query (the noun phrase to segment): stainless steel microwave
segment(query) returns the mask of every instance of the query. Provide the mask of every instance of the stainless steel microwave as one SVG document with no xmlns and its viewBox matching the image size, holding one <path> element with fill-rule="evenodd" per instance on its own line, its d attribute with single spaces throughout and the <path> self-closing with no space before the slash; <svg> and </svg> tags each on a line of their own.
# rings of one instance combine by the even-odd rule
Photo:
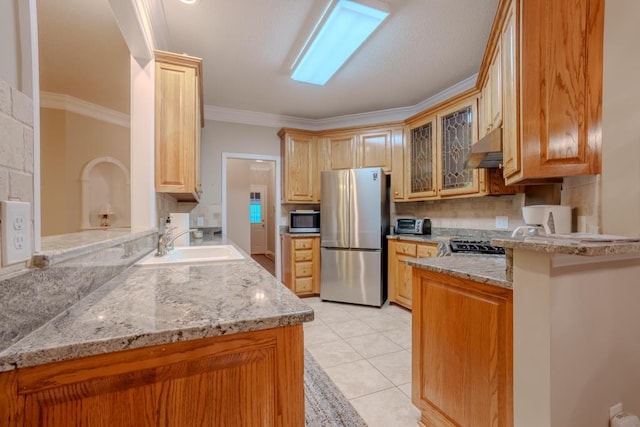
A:
<svg viewBox="0 0 640 427">
<path fill-rule="evenodd" d="M 320 233 L 320 211 L 298 210 L 296 211 L 291 211 L 289 215 L 289 233 Z"/>
</svg>

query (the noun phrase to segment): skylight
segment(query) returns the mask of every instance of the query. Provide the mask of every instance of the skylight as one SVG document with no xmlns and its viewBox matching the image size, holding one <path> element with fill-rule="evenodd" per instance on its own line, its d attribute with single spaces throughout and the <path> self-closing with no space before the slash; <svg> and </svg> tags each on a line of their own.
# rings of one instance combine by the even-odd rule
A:
<svg viewBox="0 0 640 427">
<path fill-rule="evenodd" d="M 388 9 L 384 3 L 368 1 L 366 5 L 352 0 L 335 0 L 332 7 L 327 8 L 329 15 L 324 19 L 327 13 L 325 13 L 305 44 L 293 65 L 292 79 L 317 85 L 324 85 L 389 15 Z"/>
</svg>

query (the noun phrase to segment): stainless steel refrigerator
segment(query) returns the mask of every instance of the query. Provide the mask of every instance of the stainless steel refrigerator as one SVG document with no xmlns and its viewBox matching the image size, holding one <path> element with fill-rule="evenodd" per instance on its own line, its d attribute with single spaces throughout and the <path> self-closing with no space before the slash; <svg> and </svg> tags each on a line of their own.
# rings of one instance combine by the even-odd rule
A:
<svg viewBox="0 0 640 427">
<path fill-rule="evenodd" d="M 388 178 L 379 167 L 355 169 L 322 172 L 321 181 L 321 211 L 320 216 L 321 228 L 321 277 L 320 296 L 322 300 L 337 301 L 382 307 L 387 298 L 386 278 L 386 235 L 389 223 Z"/>
</svg>

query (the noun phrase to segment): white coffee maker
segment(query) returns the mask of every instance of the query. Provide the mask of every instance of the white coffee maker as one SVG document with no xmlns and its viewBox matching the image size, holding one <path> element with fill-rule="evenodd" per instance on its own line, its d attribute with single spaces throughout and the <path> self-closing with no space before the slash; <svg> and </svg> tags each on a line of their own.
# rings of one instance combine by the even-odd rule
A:
<svg viewBox="0 0 640 427">
<path fill-rule="evenodd" d="M 527 225 L 518 227 L 512 232 L 512 237 L 521 238 L 529 236 L 553 234 L 567 234 L 571 233 L 571 207 L 560 205 L 533 205 L 521 208 L 524 221 Z"/>
</svg>

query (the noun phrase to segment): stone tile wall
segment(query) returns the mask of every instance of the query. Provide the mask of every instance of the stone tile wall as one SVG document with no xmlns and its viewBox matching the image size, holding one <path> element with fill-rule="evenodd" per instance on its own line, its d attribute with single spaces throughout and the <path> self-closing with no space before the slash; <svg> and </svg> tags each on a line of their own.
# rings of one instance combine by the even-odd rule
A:
<svg viewBox="0 0 640 427">
<path fill-rule="evenodd" d="M 583 175 L 585 176 L 564 177 L 561 194 L 561 204 L 572 206 L 572 220 L 573 218 L 572 230 L 577 232 L 598 233 L 602 232 L 601 187 L 601 175 Z"/>
<path fill-rule="evenodd" d="M 495 230 L 495 216 L 508 216 L 508 227 L 510 231 L 516 227 L 523 224 L 521 209 L 524 204 L 525 198 L 524 194 L 493 197 L 492 196 L 443 200 L 395 203 L 391 203 L 391 225 L 399 217 L 420 217 L 431 218 L 433 227 L 486 230 Z"/>
<path fill-rule="evenodd" d="M 34 197 L 33 184 L 33 176 L 34 166 L 33 157 L 34 147 L 33 124 L 33 103 L 32 99 L 15 88 L 11 87 L 7 82 L 0 80 L 0 200 L 19 200 L 33 204 Z M 0 269 L 0 277 L 13 272 L 26 268 L 26 262 Z"/>
</svg>

